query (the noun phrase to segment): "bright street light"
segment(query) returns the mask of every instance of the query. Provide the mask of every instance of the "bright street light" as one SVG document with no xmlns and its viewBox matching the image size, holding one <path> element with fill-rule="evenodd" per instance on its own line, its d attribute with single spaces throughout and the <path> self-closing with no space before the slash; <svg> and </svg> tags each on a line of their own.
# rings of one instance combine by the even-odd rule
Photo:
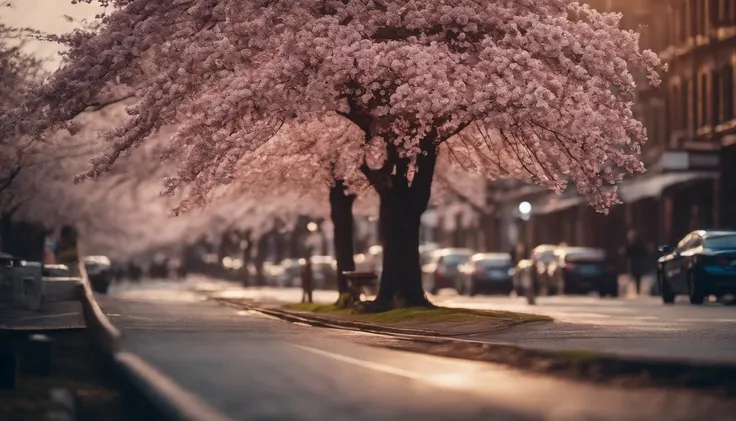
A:
<svg viewBox="0 0 736 421">
<path fill-rule="evenodd" d="M 307 229 L 311 232 L 316 232 L 318 227 L 317 224 L 313 222 L 309 222 L 307 225 Z"/>
<path fill-rule="evenodd" d="M 531 213 L 532 207 L 530 203 L 525 201 L 520 203 L 518 208 L 520 213 L 524 215 Z"/>
</svg>

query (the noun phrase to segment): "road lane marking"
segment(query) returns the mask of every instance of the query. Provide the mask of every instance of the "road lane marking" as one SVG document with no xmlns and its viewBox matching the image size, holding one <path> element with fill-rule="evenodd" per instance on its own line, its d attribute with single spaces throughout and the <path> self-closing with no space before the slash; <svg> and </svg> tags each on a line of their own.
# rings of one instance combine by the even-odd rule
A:
<svg viewBox="0 0 736 421">
<path fill-rule="evenodd" d="M 682 322 L 686 322 L 707 323 L 714 323 L 712 322 L 721 323 L 736 323 L 736 319 L 706 319 L 688 318 L 684 318 L 682 319 L 677 319 L 677 321 Z"/>
<path fill-rule="evenodd" d="M 463 388 L 468 387 L 469 383 L 463 375 L 456 373 L 447 373 L 436 375 L 431 375 L 423 374 L 391 366 L 370 361 L 363 360 L 310 347 L 294 344 L 289 345 L 325 357 L 355 365 L 360 367 L 393 375 L 423 382 L 437 387 L 454 388 Z"/>
</svg>

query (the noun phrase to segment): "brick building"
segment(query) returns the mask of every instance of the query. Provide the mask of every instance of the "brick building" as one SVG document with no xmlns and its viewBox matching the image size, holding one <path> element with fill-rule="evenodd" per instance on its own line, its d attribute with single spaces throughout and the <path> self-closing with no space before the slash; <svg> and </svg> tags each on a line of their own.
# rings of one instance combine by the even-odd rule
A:
<svg viewBox="0 0 736 421">
<path fill-rule="evenodd" d="M 641 80 L 635 112 L 648 129 L 649 140 L 641 156 L 648 169 L 647 173 L 629 178 L 619 188 L 624 205 L 614 207 L 608 216 L 598 214 L 572 191 L 558 197 L 537 187 L 506 181 L 492 183 L 490 196 L 496 210 L 493 248 L 506 249 L 517 240 L 529 245 L 565 242 L 578 245 L 603 247 L 613 253 L 622 245 L 627 228 L 634 228 L 650 243 L 672 243 L 695 227 L 736 226 L 736 120 L 734 101 L 734 67 L 736 63 L 736 0 L 599 0 L 589 2 L 595 9 L 624 12 L 622 27 L 641 28 L 641 45 L 658 53 L 669 66 L 661 87 L 653 88 Z M 523 201 L 532 203 L 532 215 L 527 222 L 519 219 L 518 204 Z"/>
</svg>

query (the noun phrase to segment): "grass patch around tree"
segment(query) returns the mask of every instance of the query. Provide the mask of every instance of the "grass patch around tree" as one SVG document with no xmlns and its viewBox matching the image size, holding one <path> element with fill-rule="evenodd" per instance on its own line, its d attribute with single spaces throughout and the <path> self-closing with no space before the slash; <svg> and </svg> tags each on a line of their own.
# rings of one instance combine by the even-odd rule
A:
<svg viewBox="0 0 736 421">
<path fill-rule="evenodd" d="M 286 304 L 283 309 L 293 311 L 315 313 L 315 315 L 331 316 L 346 320 L 369 323 L 391 325 L 408 323 L 417 324 L 462 323 L 486 322 L 496 320 L 500 321 L 505 320 L 521 323 L 551 321 L 551 317 L 540 315 L 500 311 L 442 307 L 428 308 L 401 308 L 378 313 L 362 313 L 352 308 L 342 309 L 332 304 L 306 303 Z"/>
</svg>

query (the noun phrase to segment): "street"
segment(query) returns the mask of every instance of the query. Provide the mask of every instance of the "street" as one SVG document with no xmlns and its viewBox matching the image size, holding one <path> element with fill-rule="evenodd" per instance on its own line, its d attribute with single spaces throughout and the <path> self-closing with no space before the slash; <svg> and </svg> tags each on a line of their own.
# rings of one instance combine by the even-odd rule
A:
<svg viewBox="0 0 736 421">
<path fill-rule="evenodd" d="M 689 305 L 686 298 L 670 306 L 664 305 L 659 297 L 631 297 L 615 299 L 602 299 L 592 296 L 568 296 L 540 297 L 536 306 L 529 306 L 524 298 L 496 296 L 467 297 L 445 290 L 430 299 L 439 306 L 501 310 L 542 314 L 555 318 L 555 325 L 552 330 L 549 325 L 525 325 L 503 333 L 471 337 L 476 340 L 501 341 L 548 349 L 584 349 L 625 354 L 721 361 L 736 361 L 736 307 L 712 303 L 701 306 Z M 191 285 L 200 292 L 220 297 L 252 299 L 261 302 L 298 302 L 301 298 L 301 290 L 297 288 L 243 288 L 236 284 L 206 280 Z M 331 302 L 335 300 L 335 291 L 316 291 L 314 298 L 316 302 Z"/>
<path fill-rule="evenodd" d="M 99 297 L 102 307 L 124 334 L 124 346 L 158 368 L 181 386 L 234 419 L 310 420 L 339 419 L 364 420 L 456 420 L 464 419 L 525 420 L 647 420 L 730 419 L 734 409 L 729 404 L 704 395 L 651 389 L 629 390 L 536 376 L 496 365 L 399 352 L 369 346 L 392 341 L 389 337 L 362 333 L 305 327 L 273 319 L 259 314 L 218 305 L 192 289 L 224 289 L 227 283 L 189 281 L 180 283 L 161 282 L 113 288 L 110 296 Z M 295 291 L 283 290 L 285 299 Z M 277 294 L 264 288 L 263 294 Z"/>
</svg>

